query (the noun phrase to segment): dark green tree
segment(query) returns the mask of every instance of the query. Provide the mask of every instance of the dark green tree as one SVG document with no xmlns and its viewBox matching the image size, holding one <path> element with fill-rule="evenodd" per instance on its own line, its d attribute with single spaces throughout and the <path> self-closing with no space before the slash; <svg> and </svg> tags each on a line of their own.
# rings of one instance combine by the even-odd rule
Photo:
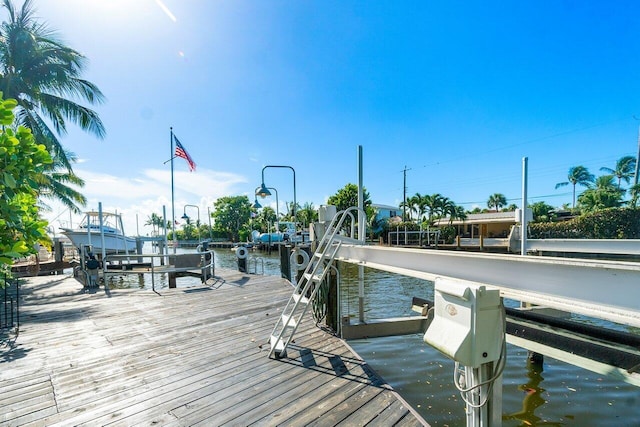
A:
<svg viewBox="0 0 640 427">
<path fill-rule="evenodd" d="M 232 241 L 239 241 L 240 234 L 241 230 L 247 229 L 251 216 L 252 207 L 247 195 L 241 196 L 227 196 L 219 198 L 214 204 L 214 211 L 211 216 L 215 219 L 215 225 L 214 229 L 219 232 L 223 232 L 227 234 L 228 238 Z"/>
<path fill-rule="evenodd" d="M 624 190 L 620 189 L 615 183 L 613 175 L 604 175 L 597 178 L 594 186 L 584 191 L 578 198 L 578 204 L 581 209 L 587 212 L 605 209 L 608 208 L 620 207 L 622 204 Z"/>
<path fill-rule="evenodd" d="M 336 206 L 338 211 L 346 210 L 350 207 L 358 207 L 358 187 L 354 184 L 350 183 L 328 198 L 328 204 Z M 365 209 L 372 204 L 369 195 L 365 188 L 363 190 L 363 204 Z"/>
<path fill-rule="evenodd" d="M 551 221 L 553 217 L 553 213 L 555 209 L 553 206 L 549 205 L 543 201 L 541 201 L 529 205 L 529 207 L 532 210 L 533 222 L 546 222 Z"/>
<path fill-rule="evenodd" d="M 345 210 L 351 207 L 358 207 L 358 187 L 354 184 L 350 183 L 328 198 L 328 204 L 336 206 L 338 212 Z M 371 213 L 371 201 L 368 192 L 363 187 L 363 205 L 365 214 L 369 217 Z M 351 225 L 348 220 L 343 223 L 346 230 Z M 359 218 L 355 217 L 355 221 L 357 222 Z"/>
</svg>

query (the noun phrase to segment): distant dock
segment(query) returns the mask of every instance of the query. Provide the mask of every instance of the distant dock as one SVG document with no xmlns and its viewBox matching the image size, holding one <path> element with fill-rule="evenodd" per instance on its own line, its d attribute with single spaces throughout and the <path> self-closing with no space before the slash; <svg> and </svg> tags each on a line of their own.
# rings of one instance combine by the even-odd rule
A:
<svg viewBox="0 0 640 427">
<path fill-rule="evenodd" d="M 266 341 L 277 317 L 291 294 L 291 286 L 278 277 L 249 275 L 230 270 L 216 269 L 216 276 L 203 286 L 161 290 L 157 293 L 136 289 L 83 289 L 82 284 L 68 276 L 44 276 L 29 278 L 21 288 L 20 326 L 18 336 L 0 334 L 0 425 L 107 425 L 196 425 L 352 425 L 417 426 L 426 424 L 383 380 L 340 339 L 316 327 L 310 316 L 301 325 L 285 360 L 267 358 L 269 345 Z"/>
</svg>

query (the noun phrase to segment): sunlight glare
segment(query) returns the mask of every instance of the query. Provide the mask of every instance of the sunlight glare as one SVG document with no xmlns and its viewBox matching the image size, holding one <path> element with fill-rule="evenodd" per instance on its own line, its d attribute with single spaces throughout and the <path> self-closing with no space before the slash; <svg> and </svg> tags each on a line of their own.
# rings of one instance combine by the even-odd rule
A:
<svg viewBox="0 0 640 427">
<path fill-rule="evenodd" d="M 173 22 L 176 22 L 177 20 L 175 16 L 173 14 L 161 0 L 155 0 L 158 5 L 166 14 Z"/>
</svg>

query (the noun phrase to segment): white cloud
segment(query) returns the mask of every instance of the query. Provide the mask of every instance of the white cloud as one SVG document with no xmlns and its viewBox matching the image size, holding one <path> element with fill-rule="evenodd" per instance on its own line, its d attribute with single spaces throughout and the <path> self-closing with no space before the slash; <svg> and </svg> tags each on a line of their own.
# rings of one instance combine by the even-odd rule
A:
<svg viewBox="0 0 640 427">
<path fill-rule="evenodd" d="M 129 235 L 138 234 L 144 235 L 151 232 L 151 227 L 143 226 L 152 213 L 162 216 L 164 205 L 167 219 L 171 220 L 171 171 L 152 169 L 143 170 L 142 175 L 130 178 L 95 172 L 88 170 L 76 169 L 76 173 L 85 180 L 85 185 L 80 191 L 88 198 L 86 210 L 97 210 L 100 201 L 104 212 L 116 212 L 122 215 L 125 232 Z M 195 208 L 186 213 L 194 218 L 199 212 L 201 223 L 207 223 L 208 209 L 213 211 L 213 203 L 220 197 L 238 194 L 248 182 L 247 178 L 241 175 L 198 168 L 197 172 L 174 171 L 175 215 L 179 222 L 187 204 L 198 206 L 198 213 L 194 212 Z M 68 213 L 64 213 L 65 208 L 55 203 L 49 203 L 52 207 L 52 211 L 45 214 L 53 229 L 68 225 L 69 219 Z M 72 220 L 74 227 L 80 221 L 81 217 L 75 215 Z"/>
</svg>

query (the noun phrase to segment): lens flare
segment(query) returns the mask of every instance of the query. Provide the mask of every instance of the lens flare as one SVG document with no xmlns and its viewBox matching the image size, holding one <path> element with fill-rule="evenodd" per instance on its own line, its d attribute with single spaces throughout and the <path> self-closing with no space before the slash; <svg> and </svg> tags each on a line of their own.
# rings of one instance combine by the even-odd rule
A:
<svg viewBox="0 0 640 427">
<path fill-rule="evenodd" d="M 176 22 L 177 20 L 175 16 L 173 14 L 161 0 L 155 0 L 158 5 L 173 22 Z"/>
</svg>

